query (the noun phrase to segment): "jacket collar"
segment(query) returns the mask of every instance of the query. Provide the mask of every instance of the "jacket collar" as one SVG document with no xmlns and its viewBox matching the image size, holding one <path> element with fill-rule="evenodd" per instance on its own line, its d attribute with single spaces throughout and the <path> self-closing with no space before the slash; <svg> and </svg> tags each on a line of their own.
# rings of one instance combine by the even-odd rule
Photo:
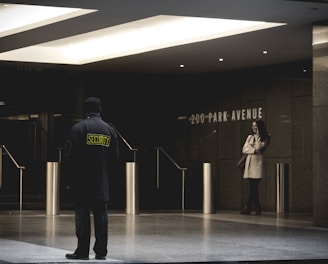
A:
<svg viewBox="0 0 328 264">
<path fill-rule="evenodd" d="M 82 118 L 84 119 L 88 119 L 94 117 L 100 117 L 100 113 L 96 113 L 92 112 L 90 113 L 84 114 L 86 115 Z"/>
</svg>

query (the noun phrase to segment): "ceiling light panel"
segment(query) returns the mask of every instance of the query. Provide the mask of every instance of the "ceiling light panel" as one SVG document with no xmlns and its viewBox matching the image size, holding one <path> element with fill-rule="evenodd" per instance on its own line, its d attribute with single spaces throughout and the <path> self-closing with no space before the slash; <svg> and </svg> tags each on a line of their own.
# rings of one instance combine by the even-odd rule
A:
<svg viewBox="0 0 328 264">
<path fill-rule="evenodd" d="M 47 63 L 82 65 L 88 63 L 141 53 L 170 47 L 214 39 L 233 35 L 285 25 L 284 23 L 271 23 L 259 21 L 253 21 L 222 19 L 160 15 L 103 29 L 62 39 L 5 52 L 0 54 L 0 60 Z"/>
<path fill-rule="evenodd" d="M 72 8 L 44 6 L 30 5 L 14 4 L 0 3 L 0 37 L 2 37 L 21 32 L 42 26 L 64 20 L 94 12 L 98 10 Z"/>
</svg>

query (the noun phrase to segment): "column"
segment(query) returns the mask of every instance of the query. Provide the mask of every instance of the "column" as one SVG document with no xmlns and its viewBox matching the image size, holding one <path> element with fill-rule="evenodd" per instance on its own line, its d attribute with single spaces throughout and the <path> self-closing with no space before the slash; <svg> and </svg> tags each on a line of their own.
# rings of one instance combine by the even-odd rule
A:
<svg viewBox="0 0 328 264">
<path fill-rule="evenodd" d="M 313 222 L 314 226 L 323 227 L 328 227 L 328 145 L 328 22 L 324 25 L 313 25 L 313 86 L 312 90 L 313 104 L 313 183 Z"/>
</svg>

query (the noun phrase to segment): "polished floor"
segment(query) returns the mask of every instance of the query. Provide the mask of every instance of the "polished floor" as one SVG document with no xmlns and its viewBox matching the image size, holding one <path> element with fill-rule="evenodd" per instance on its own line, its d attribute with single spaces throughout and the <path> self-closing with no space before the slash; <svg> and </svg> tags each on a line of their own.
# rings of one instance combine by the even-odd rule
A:
<svg viewBox="0 0 328 264">
<path fill-rule="evenodd" d="M 214 214 L 204 214 L 200 212 L 141 212 L 136 215 L 128 215 L 123 212 L 109 212 L 109 252 L 107 260 L 95 260 L 91 244 L 90 251 L 90 260 L 67 260 L 64 255 L 73 251 L 76 245 L 74 218 L 74 211 L 60 211 L 59 215 L 49 216 L 43 211 L 26 211 L 0 211 L 0 263 L 111 263 L 269 263 L 287 263 L 328 263 L 328 228 L 321 228 L 313 227 L 311 217 L 303 215 L 280 215 L 270 212 L 264 212 L 261 216 L 249 215 L 241 215 L 236 211 L 219 211 Z"/>
</svg>

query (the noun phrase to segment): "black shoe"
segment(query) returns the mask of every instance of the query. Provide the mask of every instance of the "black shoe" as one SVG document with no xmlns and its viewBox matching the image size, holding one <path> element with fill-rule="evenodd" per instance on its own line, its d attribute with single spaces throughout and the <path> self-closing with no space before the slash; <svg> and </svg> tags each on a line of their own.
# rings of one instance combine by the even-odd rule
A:
<svg viewBox="0 0 328 264">
<path fill-rule="evenodd" d="M 249 215 L 252 213 L 248 210 L 242 210 L 240 213 L 240 214 Z"/>
<path fill-rule="evenodd" d="M 102 260 L 106 260 L 106 256 L 98 255 L 97 256 L 96 254 L 95 259 Z"/>
<path fill-rule="evenodd" d="M 244 209 L 239 213 L 241 214 L 250 215 L 251 214 L 251 210 L 250 210 L 249 206 L 246 205 Z"/>
<path fill-rule="evenodd" d="M 257 209 L 256 211 L 256 215 L 259 216 L 261 215 L 261 209 Z"/>
<path fill-rule="evenodd" d="M 67 254 L 64 256 L 68 259 L 76 259 L 85 260 L 89 260 L 89 256 L 80 256 L 75 253 L 71 253 L 73 254 Z"/>
</svg>

